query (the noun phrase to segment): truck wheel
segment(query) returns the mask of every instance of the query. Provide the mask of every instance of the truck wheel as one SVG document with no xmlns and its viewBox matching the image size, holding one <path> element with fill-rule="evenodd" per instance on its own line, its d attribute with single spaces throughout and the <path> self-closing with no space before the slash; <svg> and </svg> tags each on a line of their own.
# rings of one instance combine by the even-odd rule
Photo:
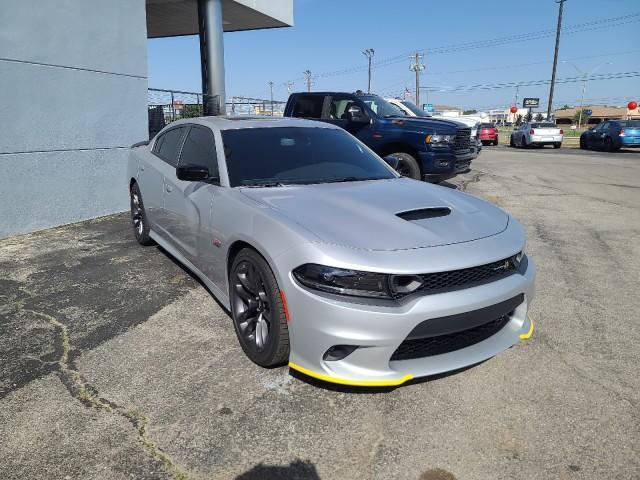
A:
<svg viewBox="0 0 640 480">
<path fill-rule="evenodd" d="M 415 158 L 411 155 L 403 152 L 393 153 L 390 155 L 398 159 L 398 164 L 395 170 L 402 176 L 418 180 L 421 180 L 421 174 L 419 166 Z"/>
</svg>

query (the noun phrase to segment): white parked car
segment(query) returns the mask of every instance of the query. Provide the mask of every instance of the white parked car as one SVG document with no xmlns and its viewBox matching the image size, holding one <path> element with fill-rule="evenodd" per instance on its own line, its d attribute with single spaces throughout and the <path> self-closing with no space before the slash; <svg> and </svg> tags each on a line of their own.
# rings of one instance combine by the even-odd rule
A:
<svg viewBox="0 0 640 480">
<path fill-rule="evenodd" d="M 425 117 L 442 120 L 458 122 L 463 124 L 471 128 L 471 144 L 475 155 L 478 156 L 482 148 L 482 144 L 478 136 L 481 121 L 477 118 L 463 117 L 450 117 L 432 114 L 423 110 L 410 100 L 402 100 L 394 98 L 386 98 L 385 100 L 395 106 L 407 116 L 416 117 Z"/>
<path fill-rule="evenodd" d="M 531 146 L 538 146 L 542 147 L 546 145 L 553 145 L 554 148 L 560 148 L 563 140 L 563 130 L 553 123 L 549 122 L 535 122 L 531 123 L 524 123 L 515 129 L 510 136 L 510 147 L 521 147 L 525 148 Z"/>
</svg>

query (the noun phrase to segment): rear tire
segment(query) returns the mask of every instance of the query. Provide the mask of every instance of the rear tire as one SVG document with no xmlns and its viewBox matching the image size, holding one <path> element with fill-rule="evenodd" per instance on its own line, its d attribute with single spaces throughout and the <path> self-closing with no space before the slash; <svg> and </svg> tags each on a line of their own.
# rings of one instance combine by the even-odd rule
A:
<svg viewBox="0 0 640 480">
<path fill-rule="evenodd" d="M 290 347 L 287 321 L 281 293 L 274 275 L 266 260 L 254 250 L 247 247 L 238 253 L 234 259 L 230 271 L 229 283 L 231 310 L 235 330 L 240 344 L 247 357 L 255 363 L 266 368 L 281 366 L 288 362 Z"/>
<path fill-rule="evenodd" d="M 561 148 L 561 143 L 559 142 L 557 142 L 553 144 L 554 149 L 558 149 Z"/>
<path fill-rule="evenodd" d="M 494 146 L 497 146 L 499 142 L 498 143 L 498 139 L 496 139 L 493 143 Z"/>
<path fill-rule="evenodd" d="M 396 170 L 402 176 L 418 180 L 421 180 L 421 173 L 420 168 L 416 160 L 412 155 L 402 152 L 389 154 L 399 160 Z"/>
<path fill-rule="evenodd" d="M 134 183 L 131 187 L 130 192 L 131 218 L 135 237 L 139 244 L 146 246 L 153 245 L 154 243 L 149 234 L 150 229 L 140 190 L 138 184 Z"/>
<path fill-rule="evenodd" d="M 514 148 L 516 147 L 513 136 L 510 136 L 510 140 L 509 145 L 510 147 Z"/>
</svg>

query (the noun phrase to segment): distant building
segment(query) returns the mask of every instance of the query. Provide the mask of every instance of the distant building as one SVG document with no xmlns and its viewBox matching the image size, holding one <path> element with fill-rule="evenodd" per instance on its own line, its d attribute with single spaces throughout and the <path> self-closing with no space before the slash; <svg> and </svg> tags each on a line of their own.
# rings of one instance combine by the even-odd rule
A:
<svg viewBox="0 0 640 480">
<path fill-rule="evenodd" d="M 625 107 L 608 106 L 598 105 L 585 105 L 582 110 L 592 110 L 592 114 L 588 116 L 588 122 L 583 119 L 583 124 L 587 124 L 594 125 L 606 120 L 631 118 L 634 119 L 640 119 L 640 114 L 637 108 L 633 111 L 629 110 Z M 572 108 L 556 110 L 554 113 L 557 124 L 573 124 L 575 115 L 579 112 L 580 107 L 572 107 Z"/>
</svg>

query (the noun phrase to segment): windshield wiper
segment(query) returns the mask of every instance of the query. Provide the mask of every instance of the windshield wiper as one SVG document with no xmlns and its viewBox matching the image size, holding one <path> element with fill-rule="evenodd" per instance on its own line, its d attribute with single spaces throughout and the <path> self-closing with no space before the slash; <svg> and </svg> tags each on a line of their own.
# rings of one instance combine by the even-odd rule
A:
<svg viewBox="0 0 640 480">
<path fill-rule="evenodd" d="M 274 187 L 281 187 L 286 186 L 288 185 L 278 181 L 274 181 L 272 182 L 268 182 L 258 183 L 252 184 L 242 185 L 243 188 L 253 188 Z"/>
<path fill-rule="evenodd" d="M 349 176 L 345 177 L 341 177 L 332 179 L 328 179 L 321 183 L 337 183 L 348 182 L 359 181 L 374 180 L 377 178 L 363 178 L 352 176 Z"/>
</svg>

